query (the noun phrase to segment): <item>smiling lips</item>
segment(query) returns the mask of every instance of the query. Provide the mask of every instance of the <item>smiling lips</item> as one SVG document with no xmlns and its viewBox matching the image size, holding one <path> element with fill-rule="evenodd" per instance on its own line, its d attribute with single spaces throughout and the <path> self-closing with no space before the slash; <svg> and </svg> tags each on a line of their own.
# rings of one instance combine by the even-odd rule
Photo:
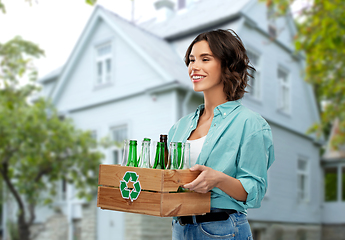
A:
<svg viewBox="0 0 345 240">
<path fill-rule="evenodd" d="M 193 83 L 198 82 L 199 82 L 204 78 L 206 77 L 202 75 L 192 75 L 192 78 L 191 76 Z"/>
</svg>

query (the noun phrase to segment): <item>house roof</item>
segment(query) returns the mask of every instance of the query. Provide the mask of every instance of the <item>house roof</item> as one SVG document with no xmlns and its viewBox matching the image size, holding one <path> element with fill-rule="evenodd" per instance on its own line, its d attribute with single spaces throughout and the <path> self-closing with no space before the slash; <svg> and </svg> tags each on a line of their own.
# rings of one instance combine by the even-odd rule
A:
<svg viewBox="0 0 345 240">
<path fill-rule="evenodd" d="M 187 11 L 181 11 L 175 14 L 165 21 L 159 22 L 154 19 L 143 23 L 139 26 L 145 29 L 160 37 L 169 39 L 181 36 L 196 31 L 211 27 L 219 24 L 223 22 L 228 22 L 233 19 L 239 17 L 241 12 L 248 3 L 253 0 L 226 0 L 228 1 L 220 0 L 200 0 L 194 3 Z M 198 13 L 193 15 L 193 12 Z"/>
<path fill-rule="evenodd" d="M 38 80 L 38 81 L 42 83 L 51 81 L 52 80 L 56 78 L 61 74 L 63 67 L 63 66 L 60 67 L 52 71 L 44 76 Z"/>
</svg>

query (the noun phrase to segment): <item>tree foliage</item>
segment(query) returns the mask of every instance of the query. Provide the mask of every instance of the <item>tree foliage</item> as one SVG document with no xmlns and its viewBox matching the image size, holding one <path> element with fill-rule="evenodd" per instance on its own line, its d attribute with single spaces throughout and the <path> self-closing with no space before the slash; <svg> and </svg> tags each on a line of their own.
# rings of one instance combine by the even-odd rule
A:
<svg viewBox="0 0 345 240">
<path fill-rule="evenodd" d="M 339 130 L 339 134 L 332 139 L 333 146 L 338 146 L 345 143 L 345 57 L 344 59 L 345 51 L 345 1 L 341 0 L 331 0 L 327 1 L 321 0 L 309 1 L 310 5 L 307 5 L 298 12 L 298 20 L 296 23 L 298 31 L 295 37 L 295 46 L 297 51 L 304 51 L 306 58 L 306 81 L 312 84 L 320 107 L 321 117 L 321 123 L 316 123 L 310 128 L 310 132 L 316 132 L 318 136 L 323 135 L 333 121 L 337 118 L 340 120 Z M 291 14 L 290 5 L 297 1 L 295 0 L 264 0 L 268 7 L 275 7 L 278 11 L 278 15 L 283 14 Z"/>
<path fill-rule="evenodd" d="M 10 41 L 0 46 L 0 174 L 9 192 L 13 198 L 18 208 L 17 222 L 20 239 L 25 240 L 30 239 L 29 227 L 35 219 L 35 207 L 39 204 L 47 204 L 52 202 L 52 198 L 57 194 L 57 182 L 62 179 L 73 184 L 78 193 L 78 197 L 86 197 L 90 199 L 95 194 L 98 175 L 98 167 L 103 154 L 95 150 L 96 142 L 89 132 L 77 129 L 70 119 L 62 119 L 53 105 L 43 98 L 38 98 L 34 101 L 29 101 L 29 97 L 33 95 L 38 89 L 35 83 L 37 73 L 32 63 L 32 59 L 43 55 L 43 51 L 34 44 L 18 37 L 16 37 Z M 25 75 L 31 80 L 27 84 L 19 86 L 19 79 Z"/>
</svg>

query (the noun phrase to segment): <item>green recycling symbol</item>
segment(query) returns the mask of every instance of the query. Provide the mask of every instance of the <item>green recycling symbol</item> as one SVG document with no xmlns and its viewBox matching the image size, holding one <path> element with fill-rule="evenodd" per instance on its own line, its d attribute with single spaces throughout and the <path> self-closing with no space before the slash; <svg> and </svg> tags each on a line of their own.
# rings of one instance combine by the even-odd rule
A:
<svg viewBox="0 0 345 240">
<path fill-rule="evenodd" d="M 120 188 L 121 194 L 124 199 L 130 199 L 132 202 L 137 199 L 141 191 L 141 186 L 139 180 L 138 182 L 139 174 L 138 176 L 135 172 L 129 171 L 127 171 L 120 182 Z M 129 181 L 132 182 L 134 182 L 133 187 L 134 187 L 132 190 L 128 188 L 128 186 L 127 185 Z"/>
</svg>

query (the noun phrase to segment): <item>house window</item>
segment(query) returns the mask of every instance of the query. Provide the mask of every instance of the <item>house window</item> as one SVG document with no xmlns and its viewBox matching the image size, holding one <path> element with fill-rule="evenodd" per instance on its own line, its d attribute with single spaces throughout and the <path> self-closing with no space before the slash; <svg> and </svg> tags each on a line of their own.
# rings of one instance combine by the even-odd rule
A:
<svg viewBox="0 0 345 240">
<path fill-rule="evenodd" d="M 324 171 L 324 194 L 325 194 L 324 198 L 326 202 L 338 201 L 339 200 L 345 201 L 345 167 L 326 167 Z"/>
<path fill-rule="evenodd" d="M 287 113 L 290 111 L 290 85 L 289 81 L 288 74 L 287 72 L 281 69 L 278 69 L 278 73 L 279 91 L 279 110 L 280 110 Z"/>
<path fill-rule="evenodd" d="M 112 148 L 112 153 L 113 163 L 116 164 L 121 164 L 123 155 L 123 144 L 124 140 L 128 138 L 127 135 L 128 133 L 127 126 L 118 126 L 120 127 L 116 127 L 111 130 L 112 138 L 112 139 L 115 143 L 115 144 Z"/>
<path fill-rule="evenodd" d="M 100 85 L 111 82 L 112 68 L 112 49 L 111 44 L 106 44 L 101 46 L 97 47 L 96 52 L 96 85 Z"/>
<path fill-rule="evenodd" d="M 297 172 L 297 183 L 298 199 L 304 201 L 308 200 L 308 181 L 309 183 L 308 176 L 308 161 L 304 159 L 298 159 L 297 165 L 298 163 Z"/>
<path fill-rule="evenodd" d="M 326 202 L 333 201 L 337 201 L 337 190 L 338 186 L 337 175 L 337 167 L 334 167 L 330 168 L 326 168 L 324 174 L 324 186 L 325 200 Z"/>
<path fill-rule="evenodd" d="M 252 70 L 249 70 L 249 74 L 253 77 L 249 77 L 249 83 L 248 81 L 249 87 L 249 95 L 257 99 L 260 99 L 261 95 L 261 86 L 260 81 L 259 62 L 259 55 L 252 52 L 253 51 L 248 51 L 247 54 L 253 67 L 257 70 L 256 71 Z"/>
</svg>

